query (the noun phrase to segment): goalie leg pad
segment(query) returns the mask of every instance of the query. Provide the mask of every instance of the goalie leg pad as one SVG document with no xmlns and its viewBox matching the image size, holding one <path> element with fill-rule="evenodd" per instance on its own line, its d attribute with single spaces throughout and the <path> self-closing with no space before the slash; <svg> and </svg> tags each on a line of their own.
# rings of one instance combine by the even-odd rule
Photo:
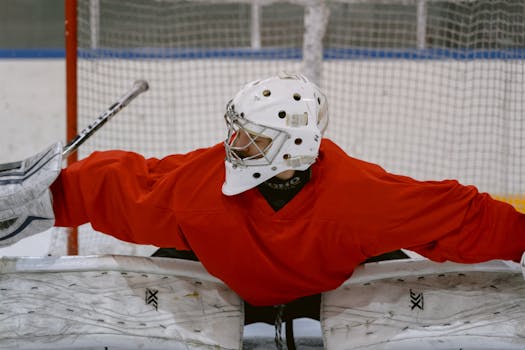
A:
<svg viewBox="0 0 525 350">
<path fill-rule="evenodd" d="M 525 286 L 519 266 L 515 266 L 499 261 L 468 265 L 451 263 L 439 263 L 423 260 L 403 260 L 368 264 L 359 267 L 348 281 L 335 290 L 323 293 L 321 309 L 321 324 L 326 349 L 369 349 L 380 350 L 459 349 L 463 348 L 516 350 L 525 348 L 525 333 L 523 325 L 525 321 Z"/>
<path fill-rule="evenodd" d="M 89 257 L 64 257 L 24 258 L 0 258 L 0 279 L 2 323 L 0 330 L 0 350 L 59 349 L 137 349 L 160 350 L 170 349 L 201 350 L 221 349 L 226 350 L 241 349 L 244 318 L 242 301 L 232 290 L 208 274 L 200 263 L 173 259 L 120 256 L 95 256 Z"/>
</svg>

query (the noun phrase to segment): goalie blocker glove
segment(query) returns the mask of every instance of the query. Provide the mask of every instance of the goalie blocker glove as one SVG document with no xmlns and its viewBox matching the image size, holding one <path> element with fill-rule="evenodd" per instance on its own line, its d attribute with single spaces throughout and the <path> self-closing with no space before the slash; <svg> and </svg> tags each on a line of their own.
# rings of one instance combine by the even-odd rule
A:
<svg viewBox="0 0 525 350">
<path fill-rule="evenodd" d="M 63 147 L 61 143 L 56 143 L 43 151 L 18 163 L 0 165 L 0 246 L 6 246 L 12 244 L 21 239 L 46 230 L 53 227 L 55 220 L 53 210 L 51 194 L 49 187 L 59 175 L 62 167 L 62 155 Z"/>
</svg>

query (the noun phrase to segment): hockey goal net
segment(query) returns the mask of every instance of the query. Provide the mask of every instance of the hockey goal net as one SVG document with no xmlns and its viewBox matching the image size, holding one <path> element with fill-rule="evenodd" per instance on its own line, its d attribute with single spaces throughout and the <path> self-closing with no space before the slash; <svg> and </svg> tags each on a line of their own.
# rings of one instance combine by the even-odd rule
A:
<svg viewBox="0 0 525 350">
<path fill-rule="evenodd" d="M 225 133 L 222 117 L 226 103 L 245 82 L 284 71 L 304 73 L 321 86 L 328 96 L 331 122 L 326 136 L 334 140 L 351 155 L 379 164 L 388 170 L 421 179 L 455 178 L 522 206 L 521 196 L 525 191 L 525 87 L 525 3 L 521 0 L 469 0 L 457 1 L 417 0 L 292 0 L 288 2 L 267 0 L 92 0 L 77 2 L 67 23 L 76 23 L 76 35 L 69 35 L 77 55 L 68 55 L 68 66 L 76 62 L 74 73 L 68 73 L 70 96 L 76 96 L 77 107 L 73 119 L 79 130 L 84 127 L 137 79 L 147 79 L 151 90 L 141 96 L 80 149 L 79 159 L 96 150 L 115 148 L 136 151 L 148 156 L 160 157 L 211 145 L 223 140 Z M 142 250 L 81 228 L 78 246 L 80 254 L 117 253 L 148 255 L 154 247 Z M 54 254 L 64 253 L 62 244 L 55 243 Z"/>
</svg>

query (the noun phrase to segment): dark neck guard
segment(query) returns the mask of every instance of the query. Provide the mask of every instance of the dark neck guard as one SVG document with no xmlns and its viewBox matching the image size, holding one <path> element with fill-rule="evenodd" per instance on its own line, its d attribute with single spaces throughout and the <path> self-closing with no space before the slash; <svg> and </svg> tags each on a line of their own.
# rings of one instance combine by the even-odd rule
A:
<svg viewBox="0 0 525 350">
<path fill-rule="evenodd" d="M 291 179 L 284 180 L 274 177 L 264 182 L 258 186 L 259 190 L 274 210 L 277 211 L 283 207 L 287 203 L 299 192 L 310 179 L 312 170 L 308 169 L 304 171 L 296 171 Z"/>
</svg>

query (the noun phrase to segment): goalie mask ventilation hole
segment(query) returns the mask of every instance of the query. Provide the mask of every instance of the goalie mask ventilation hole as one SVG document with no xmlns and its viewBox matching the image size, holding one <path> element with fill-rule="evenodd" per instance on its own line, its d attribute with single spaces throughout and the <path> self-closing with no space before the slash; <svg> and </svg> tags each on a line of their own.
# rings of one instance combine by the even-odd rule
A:
<svg viewBox="0 0 525 350">
<path fill-rule="evenodd" d="M 299 101 L 301 99 L 301 95 L 298 93 L 294 93 L 293 98 L 294 100 Z"/>
<path fill-rule="evenodd" d="M 290 154 L 284 154 L 283 157 L 284 160 L 286 160 L 290 158 Z"/>
<path fill-rule="evenodd" d="M 253 177 L 257 179 L 261 176 L 261 174 L 257 172 L 253 174 Z"/>
<path fill-rule="evenodd" d="M 321 105 L 321 101 L 319 97 L 317 99 L 318 104 Z"/>
<path fill-rule="evenodd" d="M 285 111 L 281 111 L 278 113 L 278 117 L 282 119 L 284 119 L 286 117 L 286 113 Z"/>
<path fill-rule="evenodd" d="M 294 141 L 296 145 L 301 145 L 302 143 L 302 139 L 300 138 L 295 139 Z"/>
<path fill-rule="evenodd" d="M 268 97 L 271 95 L 271 91 L 269 90 L 265 90 L 262 92 L 263 96 Z"/>
</svg>

